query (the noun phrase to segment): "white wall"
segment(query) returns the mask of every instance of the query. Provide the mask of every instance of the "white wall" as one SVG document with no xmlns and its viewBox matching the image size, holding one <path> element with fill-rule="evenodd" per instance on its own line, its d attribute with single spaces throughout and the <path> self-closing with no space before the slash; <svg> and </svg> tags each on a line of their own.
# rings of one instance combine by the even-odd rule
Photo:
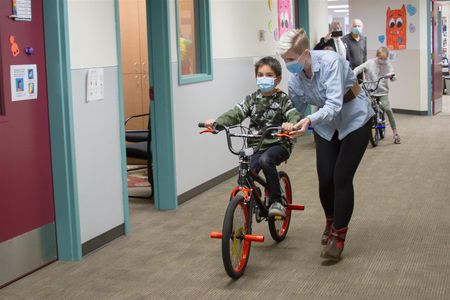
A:
<svg viewBox="0 0 450 300">
<path fill-rule="evenodd" d="M 276 51 L 276 41 L 273 34 L 268 29 L 269 20 L 277 27 L 277 1 L 273 0 L 273 8 L 271 12 L 268 7 L 268 1 L 256 0 L 211 0 L 211 26 L 213 65 L 213 81 L 179 86 L 178 82 L 175 19 L 171 17 L 172 71 L 174 104 L 173 102 L 176 152 L 177 191 L 179 195 L 237 166 L 237 159 L 229 153 L 224 135 L 198 135 L 197 123 L 209 118 L 215 118 L 238 103 L 248 94 L 256 90 L 254 71 L 254 60 L 260 57 L 268 55 L 274 55 Z M 266 31 L 266 41 L 258 42 L 258 33 L 261 29 Z M 283 70 L 284 77 L 281 88 L 287 90 L 288 71 Z M 175 0 L 170 0 L 170 15 L 175 17 Z"/>
<path fill-rule="evenodd" d="M 310 31 L 309 36 L 311 49 L 319 42 L 321 37 L 325 36 L 329 31 L 328 5 L 328 0 L 309 0 L 309 13 Z"/>
<path fill-rule="evenodd" d="M 385 35 L 386 31 L 386 12 L 388 5 L 392 9 L 400 9 L 402 5 L 413 4 L 417 9 L 417 13 L 411 17 L 408 13 L 407 20 L 407 24 L 414 24 L 416 28 L 416 32 L 412 33 L 408 30 L 407 35 L 407 50 L 397 50 L 397 59 L 393 64 L 398 80 L 390 85 L 390 101 L 393 108 L 417 111 L 428 111 L 428 91 L 427 38 L 427 28 L 426 5 L 426 1 L 412 0 L 406 2 L 399 0 L 349 0 L 350 12 L 350 19 L 359 18 L 364 22 L 364 33 L 367 37 L 368 58 L 374 57 L 376 49 L 381 46 L 386 46 L 386 42 L 382 43 L 378 40 L 378 35 Z"/>
<path fill-rule="evenodd" d="M 87 68 L 94 66 L 117 66 L 116 35 L 115 28 L 116 24 L 114 16 L 114 0 L 68 0 L 70 39 L 71 65 L 73 69 Z"/>
<path fill-rule="evenodd" d="M 72 81 L 75 143 L 81 237 L 83 243 L 115 227 L 124 223 L 122 188 L 119 122 L 118 73 L 116 43 L 114 0 L 68 0 L 70 47 L 70 57 L 72 65 Z M 99 67 L 104 68 L 105 78 L 105 95 L 104 100 L 86 103 L 86 79 L 88 68 Z"/>
</svg>

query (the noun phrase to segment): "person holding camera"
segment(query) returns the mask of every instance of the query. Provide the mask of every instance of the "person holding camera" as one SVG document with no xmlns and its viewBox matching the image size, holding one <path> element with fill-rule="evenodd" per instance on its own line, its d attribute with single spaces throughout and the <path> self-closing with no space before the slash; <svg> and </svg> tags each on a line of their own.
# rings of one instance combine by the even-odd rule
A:
<svg viewBox="0 0 450 300">
<path fill-rule="evenodd" d="M 321 38 L 319 42 L 314 48 L 314 50 L 331 50 L 336 52 L 342 57 L 346 58 L 346 49 L 344 44 L 341 39 L 342 35 L 343 36 L 341 23 L 338 21 L 333 21 L 330 25 L 330 32 L 326 36 Z"/>
</svg>

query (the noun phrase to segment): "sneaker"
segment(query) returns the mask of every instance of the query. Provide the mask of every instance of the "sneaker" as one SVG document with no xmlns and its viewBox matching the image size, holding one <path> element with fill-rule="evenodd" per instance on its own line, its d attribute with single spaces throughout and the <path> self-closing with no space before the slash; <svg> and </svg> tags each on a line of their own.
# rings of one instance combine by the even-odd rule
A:
<svg viewBox="0 0 450 300">
<path fill-rule="evenodd" d="M 270 207 L 269 210 L 269 218 L 274 217 L 280 217 L 285 218 L 286 216 L 286 212 L 285 214 L 286 209 L 285 206 L 278 202 L 273 202 Z"/>
<path fill-rule="evenodd" d="M 401 144 L 400 136 L 397 134 L 395 136 L 394 134 L 393 140 L 395 144 Z"/>
</svg>

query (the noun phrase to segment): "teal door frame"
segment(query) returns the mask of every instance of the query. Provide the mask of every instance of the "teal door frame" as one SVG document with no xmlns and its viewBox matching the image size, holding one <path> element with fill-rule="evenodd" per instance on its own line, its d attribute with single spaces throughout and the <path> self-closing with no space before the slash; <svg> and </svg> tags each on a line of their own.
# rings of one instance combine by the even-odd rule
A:
<svg viewBox="0 0 450 300">
<path fill-rule="evenodd" d="M 432 30 L 431 25 L 432 21 L 431 10 L 431 4 L 432 0 L 428 0 L 430 1 L 427 1 L 427 52 L 428 74 L 428 116 L 432 116 L 432 62 L 432 49 L 431 45 L 432 41 Z"/>
<path fill-rule="evenodd" d="M 82 255 L 81 246 L 77 184 L 74 138 L 74 131 L 71 78 L 70 50 L 68 36 L 68 27 L 67 0 L 58 1 L 43 1 L 47 78 L 47 86 L 52 162 L 56 231 L 57 237 L 58 259 L 70 261 L 80 260 Z"/>
<path fill-rule="evenodd" d="M 306 32 L 306 33 L 309 37 L 309 0 L 298 0 L 298 20 L 299 24 L 297 24 L 299 28 L 303 28 Z"/>
<path fill-rule="evenodd" d="M 170 16 L 169 1 L 155 1 L 147 0 L 147 21 L 148 49 L 150 84 L 154 89 L 153 96 L 150 109 L 151 113 L 151 128 L 152 140 L 151 149 L 153 156 L 152 160 L 154 180 L 154 187 L 155 207 L 161 210 L 172 210 L 177 208 L 177 197 L 176 176 L 174 142 L 173 121 L 173 115 L 172 102 L 173 104 L 170 40 Z"/>
</svg>

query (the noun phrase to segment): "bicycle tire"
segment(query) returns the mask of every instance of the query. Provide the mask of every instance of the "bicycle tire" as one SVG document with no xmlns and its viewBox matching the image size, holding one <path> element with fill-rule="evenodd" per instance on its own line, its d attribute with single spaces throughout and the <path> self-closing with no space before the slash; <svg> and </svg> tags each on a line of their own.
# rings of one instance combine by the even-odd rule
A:
<svg viewBox="0 0 450 300">
<path fill-rule="evenodd" d="M 385 121 L 385 115 L 384 111 L 380 111 L 381 118 L 380 116 L 381 121 L 379 125 L 383 126 L 381 127 L 383 128 L 379 128 L 379 133 L 380 139 L 384 139 L 385 137 L 386 122 Z"/>
<path fill-rule="evenodd" d="M 251 234 L 251 228 L 248 228 L 249 218 L 249 212 L 242 195 L 237 195 L 231 199 L 227 207 L 224 219 L 222 231 L 222 256 L 224 267 L 227 273 L 231 278 L 236 279 L 242 276 L 245 270 L 249 257 L 251 245 L 251 241 L 244 240 L 244 234 Z M 235 218 L 239 216 L 239 210 L 241 214 L 240 218 Z"/>
<path fill-rule="evenodd" d="M 377 117 L 376 115 L 372 117 L 371 125 L 370 138 L 370 143 L 371 143 L 373 147 L 376 147 L 378 145 L 379 139 L 379 132 L 376 127 L 377 127 Z"/>
<path fill-rule="evenodd" d="M 272 237 L 276 242 L 280 242 L 284 240 L 287 234 L 289 227 L 291 219 L 291 209 L 286 209 L 286 217 L 282 220 L 276 220 L 272 218 L 268 219 L 269 230 Z M 279 173 L 281 189 L 283 198 L 286 202 L 286 204 L 292 204 L 292 190 L 290 181 L 289 177 L 286 172 L 280 171 Z"/>
</svg>

